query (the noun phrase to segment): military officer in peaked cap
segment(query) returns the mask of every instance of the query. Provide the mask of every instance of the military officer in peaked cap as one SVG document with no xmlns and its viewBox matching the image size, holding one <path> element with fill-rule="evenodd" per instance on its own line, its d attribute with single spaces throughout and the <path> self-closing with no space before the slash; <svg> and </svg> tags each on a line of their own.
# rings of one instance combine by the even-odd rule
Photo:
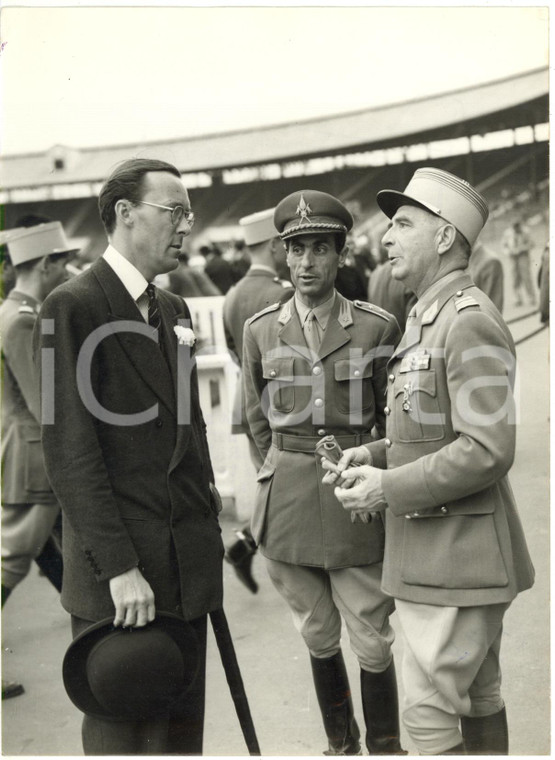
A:
<svg viewBox="0 0 555 760">
<path fill-rule="evenodd" d="M 465 272 L 471 250 L 489 214 L 485 199 L 465 181 L 435 167 L 418 169 L 403 193 L 387 189 L 377 194 L 378 205 L 391 220 L 384 238 L 394 277 L 412 288 L 418 299 L 401 342 L 388 365 L 386 439 L 345 452 L 339 468 L 354 486 L 335 490 L 346 510 L 366 508 L 371 514 L 385 514 L 387 527 L 382 589 L 395 598 L 397 614 L 405 637 L 403 676 L 405 695 L 403 721 L 420 754 L 508 754 L 507 718 L 500 687 L 499 656 L 503 616 L 515 596 L 532 585 L 534 573 L 507 476 L 514 458 L 516 429 L 513 390 L 516 352 L 511 334 L 497 309 Z M 349 462 L 363 466 L 345 470 Z M 328 484 L 335 476 L 330 472 L 324 479 Z"/>
<path fill-rule="evenodd" d="M 264 462 L 260 469 L 252 532 L 264 555 L 271 580 L 291 608 L 294 622 L 308 647 L 316 692 L 329 745 L 328 755 L 360 754 L 360 734 L 354 714 L 340 642 L 342 617 L 349 631 L 350 644 L 361 666 L 361 685 L 368 751 L 373 754 L 400 754 L 397 690 L 391 647 L 394 636 L 388 619 L 394 604 L 380 589 L 384 531 L 381 516 L 370 522 L 351 518 L 334 497 L 333 488 L 323 487 L 320 463 L 313 450 L 323 436 L 334 434 L 343 447 L 371 441 L 373 432 L 383 435 L 387 359 L 401 336 L 396 321 L 388 312 L 365 302 L 351 302 L 335 292 L 334 279 L 346 256 L 345 238 L 354 223 L 350 212 L 338 199 L 320 191 L 304 190 L 285 197 L 275 208 L 274 221 L 283 241 L 296 294 L 283 305 L 274 304 L 248 320 L 244 333 L 243 365 L 247 420 Z"/>
<path fill-rule="evenodd" d="M 247 319 L 272 304 L 286 301 L 293 295 L 294 289 L 289 281 L 278 276 L 286 269 L 284 248 L 274 224 L 274 207 L 240 218 L 239 223 L 243 230 L 251 261 L 251 265 L 243 278 L 226 293 L 223 308 L 223 320 L 227 345 L 240 365 L 242 358 L 244 324 Z M 251 573 L 251 566 L 256 547 L 247 524 L 237 534 L 239 539 L 226 549 L 225 558 L 234 568 L 239 579 L 255 594 L 259 588 Z M 257 472 L 262 465 L 263 460 L 251 435 L 244 413 L 244 405 L 242 397 L 242 384 L 239 380 L 234 405 L 232 433 L 248 435 L 251 458 Z"/>
<path fill-rule="evenodd" d="M 50 535 L 59 512 L 59 506 L 50 487 L 45 471 L 41 444 L 38 377 L 33 363 L 32 336 L 40 305 L 48 293 L 67 278 L 66 265 L 69 255 L 77 252 L 67 242 L 61 223 L 55 221 L 35 226 L 9 230 L 2 234 L 2 242 L 7 243 L 16 278 L 14 287 L 0 307 L 0 329 L 2 338 L 2 607 L 12 591 L 28 574 L 33 559 L 39 556 Z M 44 563 L 44 570 L 57 590 L 61 590 L 61 559 L 56 563 Z M 14 689 L 6 688 L 3 682 L 3 698 L 14 695 Z"/>
</svg>

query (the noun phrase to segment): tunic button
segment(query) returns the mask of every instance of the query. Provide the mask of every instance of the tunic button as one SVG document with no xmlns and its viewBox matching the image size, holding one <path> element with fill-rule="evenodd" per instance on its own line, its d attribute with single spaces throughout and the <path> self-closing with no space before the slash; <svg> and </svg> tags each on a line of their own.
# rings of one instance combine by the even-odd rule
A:
<svg viewBox="0 0 555 760">
<path fill-rule="evenodd" d="M 317 431 L 317 435 L 319 436 L 323 436 L 327 434 L 326 433 L 325 429 L 320 429 Z"/>
<path fill-rule="evenodd" d="M 355 369 L 353 373 L 354 377 L 359 377 L 360 375 L 360 370 L 357 369 L 356 371 Z"/>
<path fill-rule="evenodd" d="M 394 374 L 390 374 L 388 377 L 389 381 L 392 382 L 394 381 L 395 377 L 395 375 Z"/>
<path fill-rule="evenodd" d="M 418 511 L 414 511 L 412 515 L 414 518 L 415 516 L 415 518 L 420 516 L 420 513 Z"/>
<path fill-rule="evenodd" d="M 384 441 L 386 447 L 389 448 L 392 446 L 392 443 L 390 439 L 388 438 L 387 437 Z"/>
<path fill-rule="evenodd" d="M 312 373 L 315 375 L 320 375 L 322 371 L 322 368 L 319 366 L 315 366 L 314 368 L 313 366 Z"/>
<path fill-rule="evenodd" d="M 463 291 L 461 290 L 460 290 L 456 292 L 456 296 L 459 297 L 461 297 L 463 295 Z"/>
<path fill-rule="evenodd" d="M 408 514 L 404 516 L 406 520 L 411 520 L 412 518 L 413 517 L 409 514 Z"/>
<path fill-rule="evenodd" d="M 317 398 L 314 402 L 314 406 L 320 408 L 322 407 L 324 402 L 323 401 L 321 398 Z"/>
<path fill-rule="evenodd" d="M 389 407 L 387 405 L 384 409 L 384 412 L 386 416 L 390 415 L 391 411 Z"/>
<path fill-rule="evenodd" d="M 448 514 L 449 509 L 445 506 L 442 506 L 440 510 L 443 514 Z"/>
<path fill-rule="evenodd" d="M 276 372 L 275 370 L 271 370 L 270 372 L 270 376 L 272 377 L 276 377 Z"/>
</svg>

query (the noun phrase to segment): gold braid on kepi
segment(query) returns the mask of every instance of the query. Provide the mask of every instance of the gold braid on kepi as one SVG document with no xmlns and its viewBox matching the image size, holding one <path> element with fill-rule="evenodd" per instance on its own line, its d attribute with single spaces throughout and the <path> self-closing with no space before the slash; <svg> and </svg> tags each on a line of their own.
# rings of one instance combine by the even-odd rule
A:
<svg viewBox="0 0 555 760">
<path fill-rule="evenodd" d="M 325 233 L 336 233 L 345 234 L 353 228 L 353 217 L 346 207 L 336 198 L 324 192 L 313 190 L 302 190 L 293 193 L 284 198 L 276 207 L 274 215 L 274 224 L 282 240 L 295 236 L 306 234 Z"/>
<path fill-rule="evenodd" d="M 486 200 L 465 180 L 445 171 L 431 167 L 424 167 L 417 170 L 403 192 L 387 189 L 377 193 L 377 204 L 390 219 L 402 205 L 416 205 L 451 223 L 466 239 L 472 247 L 489 216 L 489 209 Z"/>
</svg>

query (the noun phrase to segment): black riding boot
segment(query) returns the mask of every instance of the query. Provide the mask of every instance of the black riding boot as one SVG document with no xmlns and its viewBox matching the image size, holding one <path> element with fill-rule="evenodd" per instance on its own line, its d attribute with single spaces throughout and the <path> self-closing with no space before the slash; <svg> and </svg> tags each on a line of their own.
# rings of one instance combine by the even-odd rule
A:
<svg viewBox="0 0 555 760">
<path fill-rule="evenodd" d="M 245 528 L 241 531 L 235 531 L 239 539 L 225 551 L 225 559 L 232 565 L 239 580 L 253 593 L 258 592 L 258 585 L 252 576 L 251 569 L 252 560 L 257 550 L 256 544 L 248 528 Z"/>
<path fill-rule="evenodd" d="M 319 659 L 311 656 L 311 664 L 316 692 L 330 749 L 326 750 L 323 755 L 361 755 L 360 734 L 354 715 L 348 678 L 342 653 L 338 652 L 334 657 Z"/>
<path fill-rule="evenodd" d="M 366 743 L 369 754 L 374 755 L 390 754 L 397 755 L 406 755 L 400 744 L 399 710 L 397 688 L 394 664 L 393 660 L 386 670 L 380 673 L 374 673 L 361 669 L 361 689 L 363 709 L 366 727 Z"/>
<path fill-rule="evenodd" d="M 58 592 L 61 592 L 63 572 L 63 564 L 62 555 L 53 539 L 49 537 L 44 546 L 41 552 L 34 560 L 49 581 L 51 582 Z"/>
<path fill-rule="evenodd" d="M 505 706 L 500 712 L 491 715 L 479 717 L 461 717 L 461 723 L 462 735 L 468 755 L 509 755 L 508 728 Z"/>
</svg>

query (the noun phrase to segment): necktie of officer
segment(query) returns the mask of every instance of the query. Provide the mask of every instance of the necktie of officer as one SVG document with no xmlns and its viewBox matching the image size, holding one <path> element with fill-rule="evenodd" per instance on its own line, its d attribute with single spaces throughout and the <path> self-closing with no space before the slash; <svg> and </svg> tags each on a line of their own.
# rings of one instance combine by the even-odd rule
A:
<svg viewBox="0 0 555 760">
<path fill-rule="evenodd" d="M 304 325 L 303 332 L 308 346 L 314 354 L 317 354 L 320 347 L 320 338 L 314 312 L 311 310 L 307 316 Z"/>
<path fill-rule="evenodd" d="M 149 325 L 156 329 L 159 329 L 161 324 L 161 318 L 159 306 L 156 294 L 155 286 L 151 283 L 149 283 L 146 289 L 146 293 L 148 297 L 148 321 Z"/>
</svg>

